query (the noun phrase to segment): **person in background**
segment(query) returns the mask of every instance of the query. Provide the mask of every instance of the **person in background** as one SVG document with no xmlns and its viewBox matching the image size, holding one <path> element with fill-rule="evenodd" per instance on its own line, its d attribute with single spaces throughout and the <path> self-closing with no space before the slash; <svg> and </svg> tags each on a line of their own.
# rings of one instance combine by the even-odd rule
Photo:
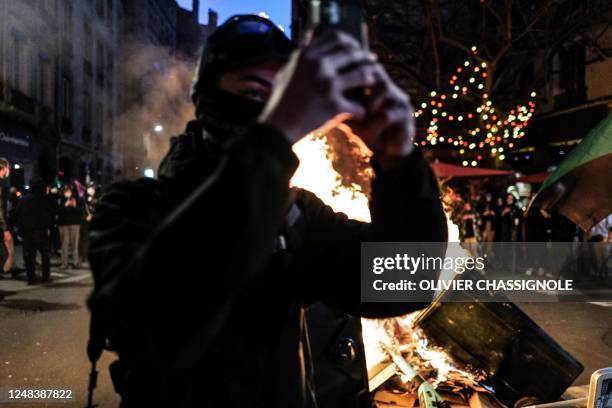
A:
<svg viewBox="0 0 612 408">
<path fill-rule="evenodd" d="M 83 206 L 79 199 L 69 186 L 63 189 L 63 197 L 58 210 L 58 215 L 57 222 L 59 229 L 61 244 L 61 269 L 68 269 L 68 258 L 69 250 L 72 249 L 73 268 L 76 269 L 80 268 L 79 246 L 79 237 L 81 221 L 85 216 Z"/>
<path fill-rule="evenodd" d="M 8 178 L 10 173 L 10 165 L 7 159 L 3 158 L 0 158 L 0 234 L 2 234 L 0 245 L 0 272 L 5 273 L 9 272 L 11 268 L 12 235 L 8 227 L 6 209 L 4 195 L 4 189 L 1 183 Z"/>
<path fill-rule="evenodd" d="M 465 201 L 461 221 L 463 241 L 466 245 L 466 249 L 474 256 L 478 256 L 477 222 L 477 213 L 473 210 L 472 205 L 469 201 Z"/>
<path fill-rule="evenodd" d="M 494 237 L 495 242 L 502 242 L 501 236 L 502 220 L 502 212 L 504 208 L 504 202 L 502 197 L 498 196 L 495 202 L 493 207 L 495 212 L 495 220 L 494 229 L 496 233 Z"/>
<path fill-rule="evenodd" d="M 62 201 L 62 192 L 56 185 L 52 184 L 48 186 L 48 199 L 52 202 L 54 211 L 53 212 L 54 215 L 52 225 L 50 229 L 50 234 L 49 238 L 50 246 L 50 252 L 52 256 L 60 256 L 61 242 L 58 225 L 57 224 L 57 216 L 59 207 Z"/>
<path fill-rule="evenodd" d="M 96 187 L 94 183 L 89 183 L 85 193 L 83 206 L 85 212 L 85 216 L 82 221 L 80 230 L 79 251 L 80 256 L 83 261 L 87 262 L 89 241 L 89 225 L 93 217 L 94 212 L 97 199 L 96 194 Z"/>
<path fill-rule="evenodd" d="M 483 241 L 486 242 L 489 248 L 491 244 L 495 239 L 495 230 L 497 214 L 496 214 L 494 201 L 493 201 L 491 193 L 487 193 L 485 197 L 485 201 L 483 202 L 481 214 L 481 221 L 482 225 L 481 228 Z"/>
<path fill-rule="evenodd" d="M 524 241 L 523 236 L 523 211 L 517 206 L 516 199 L 512 194 L 508 193 L 505 200 L 505 204 L 501 212 L 500 242 L 505 243 L 516 242 L 520 242 Z M 514 274 L 517 269 L 518 263 L 523 260 L 522 248 L 520 248 L 516 245 L 504 245 L 505 248 L 501 257 L 503 264 L 504 271 Z"/>
<path fill-rule="evenodd" d="M 590 229 L 588 236 L 588 240 L 591 244 L 592 252 L 592 265 L 591 267 L 593 275 L 600 278 L 604 278 L 607 273 L 607 268 L 606 268 L 608 253 L 607 254 L 608 246 L 606 243 L 608 241 L 609 231 L 612 227 L 612 214 L 610 214 Z"/>
<path fill-rule="evenodd" d="M 523 236 L 522 232 L 523 228 L 523 215 L 521 209 L 517 206 L 515 197 L 511 194 L 507 194 L 506 197 L 505 204 L 501 212 L 501 225 L 500 238 L 501 242 L 518 242 L 523 241 Z"/>
<path fill-rule="evenodd" d="M 20 235 L 23 240 L 23 256 L 29 285 L 40 283 L 35 273 L 36 265 L 36 257 L 38 251 L 40 253 L 42 262 L 42 283 L 51 282 L 50 271 L 49 236 L 49 229 L 52 223 L 53 212 L 51 203 L 47 195 L 47 189 L 42 179 L 36 179 L 31 182 L 31 186 L 28 193 L 20 202 L 16 210 L 17 227 Z"/>
</svg>

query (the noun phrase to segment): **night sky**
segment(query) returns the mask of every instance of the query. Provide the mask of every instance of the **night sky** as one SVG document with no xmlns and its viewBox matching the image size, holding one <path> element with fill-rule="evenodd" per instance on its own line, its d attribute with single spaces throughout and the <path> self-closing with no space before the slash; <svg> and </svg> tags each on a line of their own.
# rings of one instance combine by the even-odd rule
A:
<svg viewBox="0 0 612 408">
<path fill-rule="evenodd" d="M 291 0 L 200 0 L 200 22 L 206 24 L 208 19 L 208 9 L 211 8 L 219 13 L 219 22 L 222 23 L 229 17 L 235 14 L 244 14 L 264 12 L 277 24 L 282 26 L 288 35 L 290 31 L 291 7 Z M 182 7 L 191 10 L 192 8 L 192 0 L 177 0 L 178 4 Z"/>
</svg>

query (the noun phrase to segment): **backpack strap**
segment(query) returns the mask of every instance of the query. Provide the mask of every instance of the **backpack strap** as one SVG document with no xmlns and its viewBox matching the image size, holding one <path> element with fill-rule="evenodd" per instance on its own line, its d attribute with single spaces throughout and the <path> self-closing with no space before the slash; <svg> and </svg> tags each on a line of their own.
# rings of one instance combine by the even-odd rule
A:
<svg viewBox="0 0 612 408">
<path fill-rule="evenodd" d="M 89 337 L 87 348 L 87 354 L 91 364 L 91 370 L 89 375 L 88 396 L 86 408 L 93 408 L 97 405 L 93 405 L 93 394 L 97 384 L 98 371 L 96 365 L 105 347 L 106 339 L 105 332 L 100 317 L 97 312 L 97 308 L 92 305 L 91 310 Z"/>
</svg>

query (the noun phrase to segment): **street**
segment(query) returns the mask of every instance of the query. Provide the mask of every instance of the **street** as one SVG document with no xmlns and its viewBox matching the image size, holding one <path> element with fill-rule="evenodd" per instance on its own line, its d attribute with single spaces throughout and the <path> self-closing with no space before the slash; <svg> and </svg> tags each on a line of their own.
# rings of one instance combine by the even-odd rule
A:
<svg viewBox="0 0 612 408">
<path fill-rule="evenodd" d="M 26 286 L 24 273 L 20 275 L 20 282 L 8 279 L 0 280 L 0 295 L 4 295 L 5 299 L 0 304 L 0 395 L 5 398 L 9 389 L 45 389 L 72 390 L 73 399 L 64 401 L 48 401 L 37 403 L 28 402 L 27 406 L 45 407 L 50 406 L 84 407 L 87 397 L 87 388 L 90 366 L 85 350 L 88 337 L 89 315 L 84 302 L 93 285 L 89 270 L 70 270 L 60 275 L 55 265 L 52 270 L 53 283 L 42 286 Z M 100 371 L 95 400 L 101 406 L 118 406 L 119 400 L 112 388 L 107 367 L 113 360 L 112 354 L 106 352 L 99 363 Z M 24 402 L 5 405 L 6 401 L 0 401 L 0 406 L 24 406 Z"/>
<path fill-rule="evenodd" d="M 60 275 L 54 265 L 53 270 L 54 283 L 42 286 L 26 286 L 23 274 L 20 281 L 5 279 L 0 281 L 0 293 L 6 297 L 0 304 L 0 388 L 4 396 L 8 389 L 68 389 L 73 391 L 73 400 L 57 402 L 48 400 L 40 403 L 27 403 L 31 407 L 57 406 L 84 407 L 87 396 L 87 386 L 90 367 L 85 351 L 88 334 L 88 313 L 84 303 L 92 287 L 92 281 L 88 269 L 72 270 Z M 585 366 L 585 372 L 576 380 L 575 385 L 587 385 L 591 373 L 596 369 L 612 365 L 612 304 L 566 303 L 547 303 L 543 304 L 521 304 L 521 308 Z M 113 354 L 105 352 L 99 364 L 99 378 L 94 401 L 104 407 L 118 406 L 118 398 L 112 389 L 107 367 L 113 360 Z M 24 407 L 24 402 L 2 406 Z"/>
</svg>

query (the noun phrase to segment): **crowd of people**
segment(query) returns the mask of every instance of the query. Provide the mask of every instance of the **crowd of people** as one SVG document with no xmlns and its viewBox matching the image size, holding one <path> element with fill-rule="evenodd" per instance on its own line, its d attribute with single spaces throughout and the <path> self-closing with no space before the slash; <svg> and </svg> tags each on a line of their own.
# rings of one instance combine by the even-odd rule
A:
<svg viewBox="0 0 612 408">
<path fill-rule="evenodd" d="M 584 232 L 562 215 L 538 209 L 527 210 L 531 197 L 520 197 L 515 192 L 497 193 L 488 192 L 482 196 L 456 193 L 448 187 L 445 196 L 446 208 L 452 222 L 458 226 L 460 242 L 474 257 L 485 253 L 493 259 L 496 255 L 492 249 L 498 243 L 525 243 L 542 242 L 587 243 L 596 245 L 585 246 L 591 253 L 583 257 L 591 262 L 587 268 L 599 271 L 604 267 L 608 254 L 599 254 L 608 247 L 596 243 L 612 242 L 612 214 L 604 219 L 589 231 Z M 497 251 L 511 253 L 514 259 L 497 259 L 504 269 L 512 268 L 511 273 L 523 272 L 527 275 L 533 274 L 554 276 L 559 274 L 559 265 L 546 265 L 546 258 L 552 258 L 536 245 L 503 245 L 509 250 Z M 502 245 L 496 248 L 502 249 Z M 594 273 L 600 275 L 600 271 Z"/>
<path fill-rule="evenodd" d="M 88 229 L 95 207 L 97 186 L 93 183 L 89 183 L 85 186 L 77 181 L 67 184 L 55 184 L 49 185 L 39 178 L 34 178 L 22 193 L 14 188 L 8 189 L 8 194 L 4 198 L 0 187 L 0 228 L 3 232 L 3 241 L 0 247 L 0 264 L 3 277 L 9 275 L 16 279 L 25 269 L 28 285 L 51 282 L 50 268 L 52 256 L 57 256 L 61 259 L 60 270 L 66 270 L 70 268 L 79 269 L 87 261 Z M 0 158 L 0 179 L 7 178 L 10 172 L 10 164 L 6 159 Z M 22 245 L 24 269 L 14 263 L 15 245 Z M 37 257 L 40 257 L 42 272 L 40 278 L 36 273 Z"/>
<path fill-rule="evenodd" d="M 573 224 L 562 216 L 539 210 L 527 212 L 527 208 L 531 197 L 520 197 L 516 194 L 510 192 L 495 195 L 488 191 L 483 197 L 477 196 L 466 198 L 454 193 L 451 199 L 451 220 L 460 227 L 460 240 L 467 243 L 478 242 L 563 242 L 586 240 L 592 242 L 612 242 L 612 218 L 608 217 L 584 234 Z"/>
</svg>

